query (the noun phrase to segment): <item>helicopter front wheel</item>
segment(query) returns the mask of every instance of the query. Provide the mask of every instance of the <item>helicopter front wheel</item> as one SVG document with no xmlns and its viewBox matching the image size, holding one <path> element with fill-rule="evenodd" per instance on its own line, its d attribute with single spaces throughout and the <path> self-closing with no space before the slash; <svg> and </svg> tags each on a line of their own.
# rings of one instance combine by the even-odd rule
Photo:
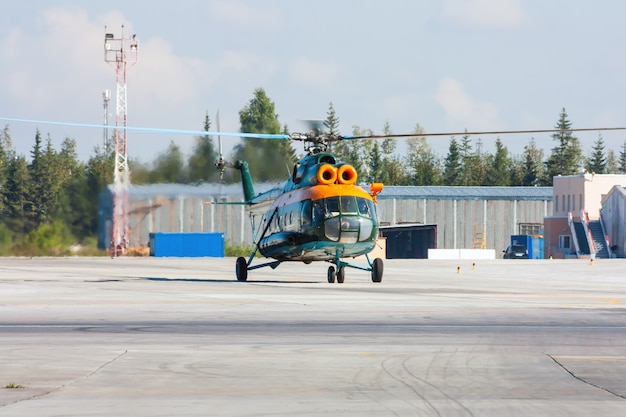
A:
<svg viewBox="0 0 626 417">
<path fill-rule="evenodd" d="M 337 270 L 336 279 L 337 277 L 337 283 L 342 284 L 344 283 L 345 275 L 345 268 L 343 267 L 339 267 Z"/>
<path fill-rule="evenodd" d="M 247 272 L 248 274 L 247 262 L 245 258 L 243 257 L 238 257 L 236 261 L 236 274 L 237 280 L 242 282 L 247 280 Z"/>
<path fill-rule="evenodd" d="M 383 263 L 382 259 L 378 258 L 375 258 L 371 266 L 371 276 L 372 282 L 376 283 L 380 283 L 382 281 L 383 271 Z"/>
<path fill-rule="evenodd" d="M 327 274 L 328 283 L 334 283 L 336 275 L 335 274 L 335 269 L 333 266 L 329 266 Z"/>
</svg>

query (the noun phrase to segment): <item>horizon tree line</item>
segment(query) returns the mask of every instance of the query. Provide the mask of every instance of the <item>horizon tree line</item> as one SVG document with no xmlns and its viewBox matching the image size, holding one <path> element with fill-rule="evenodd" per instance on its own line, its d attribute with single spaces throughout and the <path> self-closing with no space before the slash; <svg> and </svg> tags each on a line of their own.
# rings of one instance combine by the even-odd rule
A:
<svg viewBox="0 0 626 417">
<path fill-rule="evenodd" d="M 388 185 L 493 186 L 551 186 L 553 176 L 578 174 L 582 169 L 599 174 L 626 174 L 626 140 L 617 155 L 613 150 L 607 150 L 601 134 L 594 143 L 591 154 L 584 156 L 578 139 L 571 133 L 572 124 L 563 108 L 554 127 L 563 131 L 551 135 L 555 145 L 544 159 L 544 150 L 538 148 L 534 138 L 530 139 L 521 156 L 512 155 L 499 137 L 495 142 L 495 153 L 484 152 L 481 139 L 473 143 L 469 136 L 451 137 L 447 153 L 443 158 L 434 153 L 418 123 L 414 129 L 415 136 L 406 140 L 406 153 L 398 154 L 397 139 L 391 138 L 340 141 L 332 144 L 330 149 L 339 159 L 354 165 L 359 173 L 359 183 L 383 182 Z M 97 234 L 98 195 L 113 180 L 114 154 L 97 146 L 87 162 L 81 162 L 76 155 L 76 139 L 64 138 L 60 150 L 54 149 L 49 134 L 45 142 L 37 129 L 29 159 L 16 153 L 8 124 L 0 133 L 0 247 L 13 243 L 44 225 L 57 224 L 57 228 L 80 242 Z M 149 164 L 130 159 L 131 180 L 132 184 L 169 183 L 196 184 L 206 182 L 238 182 L 238 175 L 229 170 L 221 180 L 214 164 L 218 156 L 212 138 L 208 135 L 196 137 L 192 153 L 187 159 L 174 141 Z M 231 163 L 240 158 L 248 161 L 254 181 L 283 181 L 298 158 L 290 141 L 243 139 L 228 158 Z M 288 125 L 281 125 L 274 103 L 261 87 L 239 113 L 241 131 L 252 133 L 289 133 Z M 331 101 L 323 124 L 326 132 L 339 134 L 339 118 Z M 374 135 L 373 129 L 354 126 L 351 135 Z M 203 121 L 203 130 L 210 131 L 212 123 L 207 111 Z M 392 135 L 393 131 L 389 123 L 385 122 L 382 135 Z"/>
</svg>

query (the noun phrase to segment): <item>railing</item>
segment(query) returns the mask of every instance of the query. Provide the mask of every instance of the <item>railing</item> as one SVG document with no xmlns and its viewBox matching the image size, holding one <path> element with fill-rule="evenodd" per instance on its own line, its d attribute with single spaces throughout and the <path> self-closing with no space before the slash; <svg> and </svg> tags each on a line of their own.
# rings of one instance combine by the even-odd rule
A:
<svg viewBox="0 0 626 417">
<path fill-rule="evenodd" d="M 572 211 L 568 212 L 568 226 L 569 226 L 572 237 L 572 241 L 574 242 L 575 252 L 577 256 L 577 258 L 580 254 L 580 249 L 576 232 L 574 224 L 572 212 L 570 212 Z"/>
<path fill-rule="evenodd" d="M 602 229 L 602 233 L 605 238 L 605 242 L 609 258 L 613 257 L 610 243 L 610 239 L 606 231 L 604 224 L 602 213 L 602 209 L 601 208 L 599 218 L 601 229 Z"/>
<path fill-rule="evenodd" d="M 594 257 L 596 253 L 595 240 L 594 242 L 593 236 L 589 227 L 589 220 L 588 213 L 581 209 L 580 214 L 581 222 L 583 226 L 588 243 L 589 248 L 591 257 Z"/>
</svg>

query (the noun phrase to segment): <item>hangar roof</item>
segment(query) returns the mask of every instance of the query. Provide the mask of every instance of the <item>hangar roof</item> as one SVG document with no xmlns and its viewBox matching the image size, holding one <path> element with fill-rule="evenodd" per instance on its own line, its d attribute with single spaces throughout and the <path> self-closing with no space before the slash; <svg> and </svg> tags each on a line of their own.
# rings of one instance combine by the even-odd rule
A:
<svg viewBox="0 0 626 417">
<path fill-rule="evenodd" d="M 383 190 L 377 197 L 382 200 L 389 199 L 416 199 L 439 200 L 518 200 L 553 201 L 553 187 L 474 187 L 452 186 L 385 186 Z M 128 196 L 132 199 L 145 199 L 160 196 L 171 198 L 195 196 L 205 198 L 233 197 L 238 199 L 242 197 L 241 185 L 238 183 L 225 185 L 213 184 L 187 185 L 175 184 L 131 185 Z M 255 184 L 255 192 L 260 193 L 269 189 L 276 184 Z M 113 185 L 108 187 L 108 193 L 112 194 Z"/>
<path fill-rule="evenodd" d="M 553 201 L 553 187 L 476 187 L 454 186 L 385 186 L 383 190 L 378 197 L 380 199 L 416 199 L 439 200 L 526 200 Z"/>
</svg>

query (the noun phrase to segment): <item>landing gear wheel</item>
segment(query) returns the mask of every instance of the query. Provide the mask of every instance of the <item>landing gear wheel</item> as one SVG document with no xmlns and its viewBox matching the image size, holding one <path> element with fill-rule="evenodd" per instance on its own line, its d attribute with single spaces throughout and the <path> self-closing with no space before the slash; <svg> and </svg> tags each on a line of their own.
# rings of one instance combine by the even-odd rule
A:
<svg viewBox="0 0 626 417">
<path fill-rule="evenodd" d="M 243 282 L 247 280 L 247 275 L 248 271 L 247 266 L 247 262 L 245 258 L 243 257 L 238 257 L 236 261 L 236 274 L 237 280 Z"/>
<path fill-rule="evenodd" d="M 375 258 L 371 266 L 372 268 L 371 274 L 372 282 L 378 283 L 382 281 L 383 271 L 383 263 L 382 259 L 378 258 Z"/>
<path fill-rule="evenodd" d="M 335 282 L 335 277 L 336 277 L 335 273 L 335 269 L 333 266 L 329 266 L 327 274 L 328 283 L 332 283 L 331 284 Z"/>
<path fill-rule="evenodd" d="M 336 277 L 337 279 L 337 283 L 342 284 L 344 283 L 345 275 L 345 268 L 343 267 L 339 267 L 337 271 Z"/>
</svg>

